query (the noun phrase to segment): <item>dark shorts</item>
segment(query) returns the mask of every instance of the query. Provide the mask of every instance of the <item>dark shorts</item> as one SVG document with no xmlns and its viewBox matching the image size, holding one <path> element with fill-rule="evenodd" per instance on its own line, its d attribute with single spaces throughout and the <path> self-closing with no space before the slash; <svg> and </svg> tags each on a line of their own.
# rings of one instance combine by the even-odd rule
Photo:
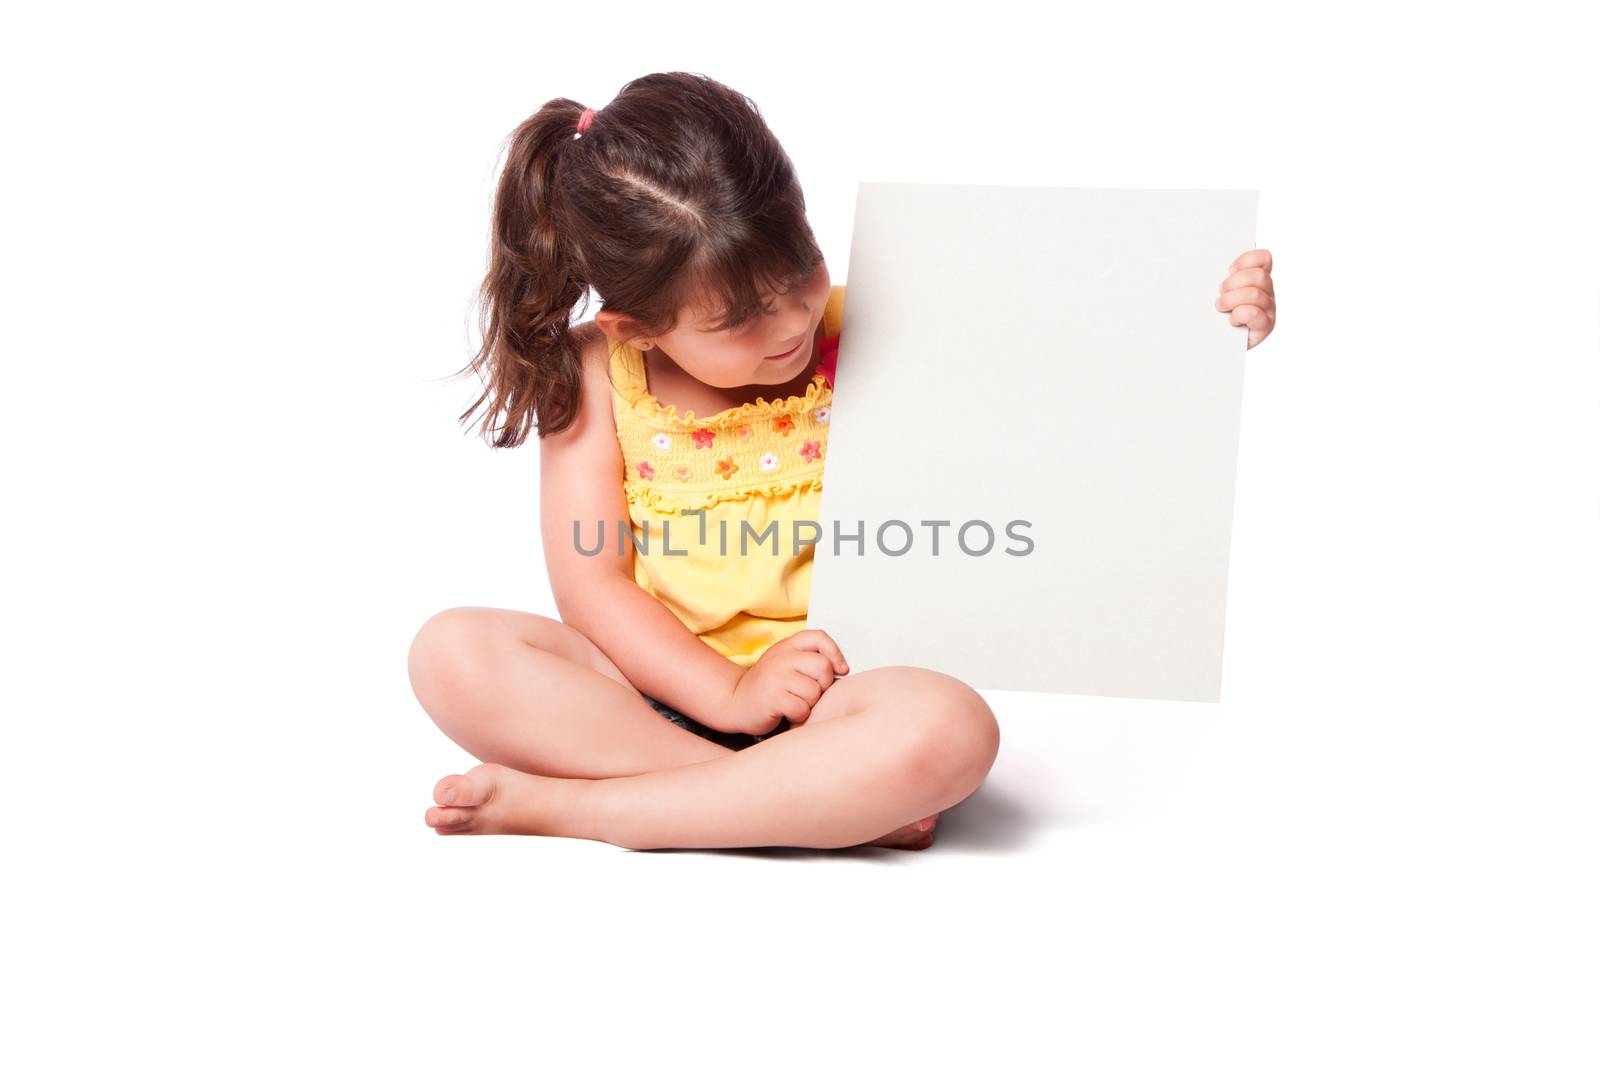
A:
<svg viewBox="0 0 1600 1067">
<path fill-rule="evenodd" d="M 645 695 L 646 700 L 667 720 L 695 734 L 734 750 L 740 750 L 751 746 L 767 738 L 786 731 L 791 725 L 789 720 L 785 719 L 770 733 L 758 736 L 741 733 L 726 733 L 715 730 L 681 713 L 655 698 Z"/>
</svg>

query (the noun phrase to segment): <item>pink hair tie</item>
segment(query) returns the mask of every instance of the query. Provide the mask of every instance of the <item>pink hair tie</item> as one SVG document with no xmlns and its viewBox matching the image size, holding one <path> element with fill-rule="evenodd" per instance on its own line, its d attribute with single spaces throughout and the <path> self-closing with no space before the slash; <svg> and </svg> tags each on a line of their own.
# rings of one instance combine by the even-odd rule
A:
<svg viewBox="0 0 1600 1067">
<path fill-rule="evenodd" d="M 587 132 L 596 113 L 596 109 L 592 108 L 588 108 L 581 115 L 577 125 L 577 129 L 580 134 Z"/>
</svg>

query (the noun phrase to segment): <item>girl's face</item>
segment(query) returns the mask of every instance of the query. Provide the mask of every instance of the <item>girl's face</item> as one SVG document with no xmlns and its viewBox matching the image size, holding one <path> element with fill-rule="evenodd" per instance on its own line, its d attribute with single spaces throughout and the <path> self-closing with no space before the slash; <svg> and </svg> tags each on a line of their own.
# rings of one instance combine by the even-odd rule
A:
<svg viewBox="0 0 1600 1067">
<path fill-rule="evenodd" d="M 685 308 L 674 331 L 655 337 L 640 338 L 635 343 L 650 342 L 687 374 L 714 388 L 731 389 L 760 384 L 776 385 L 791 381 L 810 366 L 823 313 L 831 290 L 831 279 L 824 261 L 808 277 L 785 294 L 770 296 L 767 313 L 730 328 L 714 329 L 715 316 Z M 602 310 L 595 317 L 603 326 L 606 313 Z"/>
</svg>

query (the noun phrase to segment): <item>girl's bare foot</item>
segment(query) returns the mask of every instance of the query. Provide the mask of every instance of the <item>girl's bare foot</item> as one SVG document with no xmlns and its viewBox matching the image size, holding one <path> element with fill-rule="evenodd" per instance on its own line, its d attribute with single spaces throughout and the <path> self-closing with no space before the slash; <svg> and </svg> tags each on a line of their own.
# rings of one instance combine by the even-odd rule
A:
<svg viewBox="0 0 1600 1067">
<path fill-rule="evenodd" d="M 433 796 L 438 806 L 427 809 L 424 820 L 440 834 L 526 834 L 548 836 L 575 836 L 575 816 L 578 794 L 587 780 L 554 778 L 528 774 L 496 764 L 484 763 L 461 775 L 449 775 L 437 782 Z"/>
</svg>

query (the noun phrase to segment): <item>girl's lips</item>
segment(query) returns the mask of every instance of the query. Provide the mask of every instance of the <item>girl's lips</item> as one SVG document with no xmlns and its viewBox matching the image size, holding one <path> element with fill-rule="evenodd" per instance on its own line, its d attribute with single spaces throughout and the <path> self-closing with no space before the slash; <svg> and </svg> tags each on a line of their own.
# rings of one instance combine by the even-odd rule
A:
<svg viewBox="0 0 1600 1067">
<path fill-rule="evenodd" d="M 768 360 L 777 360 L 789 357 L 795 353 L 799 348 L 803 346 L 804 342 L 803 340 L 789 350 L 774 356 L 764 357 Z"/>
</svg>

